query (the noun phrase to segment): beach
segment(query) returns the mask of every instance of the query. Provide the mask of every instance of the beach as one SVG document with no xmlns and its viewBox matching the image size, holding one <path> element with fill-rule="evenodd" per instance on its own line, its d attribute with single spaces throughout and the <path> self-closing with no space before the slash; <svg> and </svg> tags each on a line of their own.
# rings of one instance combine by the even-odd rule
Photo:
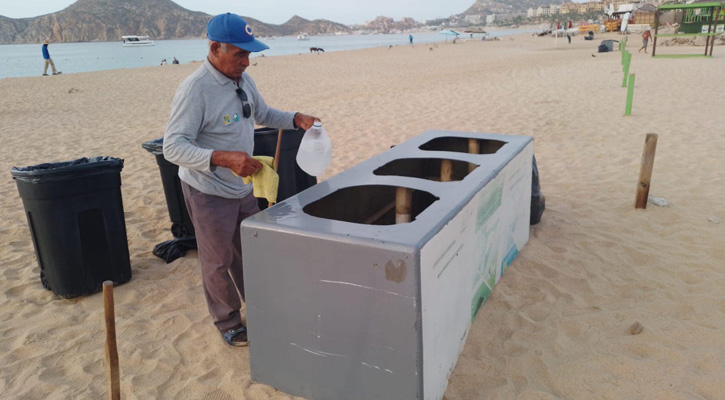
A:
<svg viewBox="0 0 725 400">
<path fill-rule="evenodd" d="M 333 159 L 322 181 L 429 129 L 533 136 L 546 207 L 541 223 L 531 227 L 529 242 L 509 267 L 476 317 L 447 389 L 444 399 L 717 399 L 725 392 L 725 185 L 725 121 L 718 78 L 725 66 L 725 46 L 716 46 L 713 58 L 657 59 L 638 53 L 640 36 L 630 35 L 631 71 L 636 77 L 632 116 L 626 116 L 620 52 L 595 53 L 600 39 L 621 39 L 617 34 L 604 34 L 591 41 L 516 36 L 489 42 L 477 40 L 349 51 L 254 58 L 248 70 L 269 106 L 320 116 L 333 142 Z M 122 399 L 288 399 L 294 397 L 250 380 L 248 349 L 227 346 L 212 324 L 203 295 L 197 251 L 169 264 L 151 254 L 152 246 L 173 237 L 156 160 L 140 144 L 163 136 L 176 86 L 202 64 L 194 63 L 41 77 L 0 79 L 0 167 L 6 178 L 0 182 L 0 366 L 0 399 L 96 399 L 105 397 L 103 297 L 100 293 L 64 301 L 43 288 L 22 203 L 10 174 L 11 167 L 105 155 L 124 159 L 122 191 L 133 280 L 115 288 L 115 307 Z M 635 210 L 634 203 L 645 134 L 659 134 L 650 195 L 667 199 L 669 206 Z M 699 53 L 702 47 L 662 47 L 662 53 Z M 634 336 L 629 328 L 638 321 L 644 329 Z"/>
</svg>

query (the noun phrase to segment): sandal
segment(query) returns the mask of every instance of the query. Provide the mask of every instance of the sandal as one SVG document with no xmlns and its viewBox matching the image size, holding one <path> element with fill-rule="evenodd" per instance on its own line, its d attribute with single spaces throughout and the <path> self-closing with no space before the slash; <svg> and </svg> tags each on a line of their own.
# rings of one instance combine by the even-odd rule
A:
<svg viewBox="0 0 725 400">
<path fill-rule="evenodd" d="M 222 332 L 223 339 L 225 340 L 227 344 L 237 347 L 246 346 L 248 345 L 247 330 L 245 326 L 242 326 L 235 329 L 231 329 L 226 331 L 227 332 Z"/>
</svg>

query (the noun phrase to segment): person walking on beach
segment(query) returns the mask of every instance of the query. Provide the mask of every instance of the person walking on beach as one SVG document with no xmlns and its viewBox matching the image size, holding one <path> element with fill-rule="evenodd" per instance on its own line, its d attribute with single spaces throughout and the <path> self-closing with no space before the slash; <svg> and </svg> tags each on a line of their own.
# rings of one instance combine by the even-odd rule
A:
<svg viewBox="0 0 725 400">
<path fill-rule="evenodd" d="M 281 129 L 296 128 L 309 129 L 319 118 L 300 113 L 281 111 L 268 106 L 259 92 L 253 79 L 245 71 L 249 64 L 250 53 L 265 50 L 268 46 L 254 38 L 252 28 L 237 14 L 226 13 L 212 17 L 207 26 L 209 49 L 207 58 L 201 66 L 178 86 L 172 105 L 170 118 L 164 135 L 163 152 L 166 159 L 179 166 L 179 176 L 187 208 L 195 229 L 205 297 L 213 322 L 227 344 L 234 346 L 247 345 L 247 331 L 242 322 L 240 310 L 244 296 L 244 290 L 240 223 L 245 218 L 260 211 L 252 192 L 252 184 L 245 185 L 241 177 L 251 176 L 262 169 L 263 165 L 253 157 L 255 124 Z"/>
<path fill-rule="evenodd" d="M 413 38 L 412 34 L 409 34 L 409 42 L 412 46 L 413 42 Z"/>
<path fill-rule="evenodd" d="M 651 32 L 650 28 L 647 28 L 642 34 L 642 38 L 643 46 L 637 51 L 640 52 L 643 50 L 647 55 L 647 50 L 648 42 L 651 36 Z"/>
<path fill-rule="evenodd" d="M 47 75 L 48 66 L 50 65 L 52 70 L 52 74 L 57 75 L 61 73 L 57 71 L 53 61 L 51 57 L 50 56 L 48 49 L 49 41 L 45 40 L 42 47 L 42 53 L 45 63 L 43 72 L 43 76 L 47 76 L 48 74 Z"/>
</svg>

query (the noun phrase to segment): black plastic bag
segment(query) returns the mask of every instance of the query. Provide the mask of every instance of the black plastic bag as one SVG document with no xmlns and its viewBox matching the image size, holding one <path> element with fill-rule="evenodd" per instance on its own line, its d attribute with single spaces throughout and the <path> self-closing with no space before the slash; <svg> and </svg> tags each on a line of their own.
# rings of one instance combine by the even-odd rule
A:
<svg viewBox="0 0 725 400">
<path fill-rule="evenodd" d="M 163 155 L 163 137 L 150 141 L 144 142 L 141 146 L 150 153 L 157 156 L 159 155 Z"/>
<path fill-rule="evenodd" d="M 166 241 L 155 245 L 152 252 L 158 257 L 164 259 L 166 263 L 170 263 L 179 258 L 184 256 L 188 250 L 196 249 L 197 245 L 195 237 L 186 237 L 184 238 L 179 238 Z"/>
<path fill-rule="evenodd" d="M 86 157 L 70 161 L 61 162 L 47 163 L 24 167 L 12 167 L 11 172 L 12 177 L 17 180 L 34 184 L 41 183 L 75 179 L 79 177 L 85 177 L 99 173 L 105 173 L 111 171 L 121 171 L 125 160 L 107 156 L 100 156 L 98 157 L 86 158 Z"/>
<path fill-rule="evenodd" d="M 534 155 L 532 166 L 532 186 L 530 211 L 530 225 L 534 225 L 539 223 L 545 209 L 545 197 L 540 189 L 539 174 L 535 157 Z"/>
</svg>

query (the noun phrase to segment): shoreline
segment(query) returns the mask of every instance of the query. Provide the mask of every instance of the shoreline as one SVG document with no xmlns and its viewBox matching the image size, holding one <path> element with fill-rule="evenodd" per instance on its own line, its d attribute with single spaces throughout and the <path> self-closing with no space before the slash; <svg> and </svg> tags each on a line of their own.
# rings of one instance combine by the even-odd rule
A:
<svg viewBox="0 0 725 400">
<path fill-rule="evenodd" d="M 157 41 L 157 45 L 140 48 L 121 48 L 118 42 L 88 42 L 51 44 L 50 49 L 57 68 L 66 74 L 84 72 L 142 67 L 158 66 L 161 59 L 171 59 L 176 56 L 185 64 L 187 60 L 202 59 L 207 53 L 207 39 L 187 39 L 183 40 Z M 368 48 L 408 45 L 407 34 L 376 35 L 317 36 L 309 41 L 299 41 L 293 36 L 271 39 L 265 39 L 272 48 L 252 58 L 308 53 L 310 46 L 323 47 L 327 53 Z M 13 52 L 4 52 L 4 57 L 0 57 L 0 65 L 6 65 L 2 70 L 6 77 L 21 77 L 39 75 L 43 67 L 36 44 L 17 45 Z M 431 43 L 445 42 L 444 37 L 435 32 L 429 32 L 416 36 L 416 45 Z M 504 31 L 516 35 L 518 31 Z"/>
</svg>

